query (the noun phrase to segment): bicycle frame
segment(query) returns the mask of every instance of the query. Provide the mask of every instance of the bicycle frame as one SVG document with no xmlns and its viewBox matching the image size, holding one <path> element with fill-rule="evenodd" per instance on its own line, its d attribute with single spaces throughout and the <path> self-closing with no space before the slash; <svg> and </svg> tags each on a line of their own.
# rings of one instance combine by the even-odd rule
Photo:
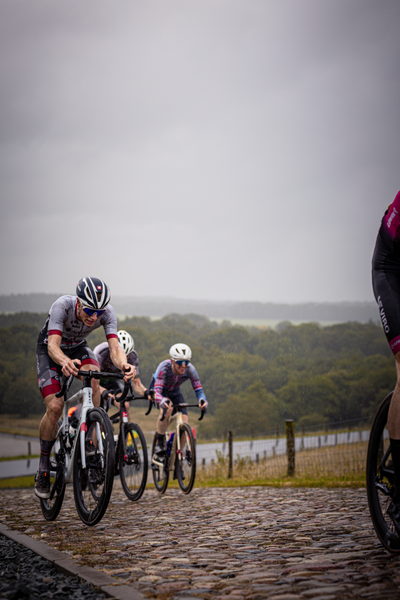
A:
<svg viewBox="0 0 400 600">
<path fill-rule="evenodd" d="M 92 387 L 85 387 L 68 399 L 64 396 L 64 402 L 62 422 L 57 432 L 57 437 L 61 431 L 65 446 L 68 438 L 69 427 L 68 416 L 68 408 L 77 402 L 82 401 L 82 405 L 81 412 L 77 429 L 77 433 L 80 437 L 81 444 L 80 445 L 82 467 L 86 469 L 85 440 L 85 435 L 87 430 L 86 421 L 88 411 L 94 407 L 92 399 Z M 65 483 L 71 483 L 73 479 L 73 470 L 74 458 L 77 444 L 75 439 L 70 453 L 65 447 Z M 101 456 L 102 466 L 104 466 L 103 455 L 103 443 L 99 426 L 96 422 L 96 432 L 98 447 Z M 55 476 L 53 472 L 51 476 Z"/>
<path fill-rule="evenodd" d="M 112 423 L 120 423 L 118 431 L 118 444 L 121 443 L 123 447 L 123 452 L 126 456 L 126 444 L 125 435 L 120 435 L 125 433 L 125 429 L 129 422 L 128 415 L 127 411 L 123 405 L 126 401 L 130 403 L 136 400 L 149 400 L 149 406 L 147 412 L 144 414 L 146 415 L 150 414 L 152 407 L 153 401 L 147 397 L 141 396 L 135 396 L 132 387 L 130 383 L 129 390 L 132 396 L 126 396 L 122 403 L 117 396 L 116 401 L 120 403 L 120 406 L 118 412 L 112 415 L 110 419 Z M 118 453 L 116 453 L 115 458 L 115 464 L 118 465 Z"/>
<path fill-rule="evenodd" d="M 181 461 L 182 460 L 181 447 L 181 442 L 179 432 L 180 426 L 184 424 L 182 413 L 179 411 L 170 417 L 169 426 L 175 425 L 174 437 L 173 439 L 170 453 L 168 453 L 168 469 L 170 472 L 174 472 L 176 457 Z M 152 463 L 162 467 L 166 466 L 163 462 L 157 461 L 153 456 Z M 168 432 L 164 435 L 166 435 L 167 447 L 168 449 Z M 190 447 L 189 450 L 193 450 Z"/>
<path fill-rule="evenodd" d="M 68 412 L 68 408 L 73 404 L 82 400 L 81 412 L 77 429 L 77 433 L 80 437 L 80 447 L 82 468 L 86 469 L 85 437 L 87 430 L 86 420 L 88 411 L 94 407 L 92 396 L 91 378 L 99 379 L 101 375 L 111 376 L 109 374 L 96 372 L 90 371 L 79 371 L 79 375 L 83 376 L 83 388 L 68 399 L 67 394 L 74 377 L 73 375 L 69 377 L 56 397 L 64 397 L 64 402 L 62 422 L 57 432 L 57 437 L 61 431 L 62 433 L 63 444 L 66 446 L 63 448 L 65 460 L 64 471 L 65 483 L 71 483 L 73 480 L 73 467 L 76 448 L 76 436 L 70 453 L 67 443 L 69 429 Z M 98 448 L 102 467 L 104 467 L 104 447 L 99 425 L 97 422 L 95 428 Z M 123 400 L 127 394 L 128 388 L 127 387 L 122 396 Z M 54 471 L 50 475 L 55 476 Z"/>
</svg>

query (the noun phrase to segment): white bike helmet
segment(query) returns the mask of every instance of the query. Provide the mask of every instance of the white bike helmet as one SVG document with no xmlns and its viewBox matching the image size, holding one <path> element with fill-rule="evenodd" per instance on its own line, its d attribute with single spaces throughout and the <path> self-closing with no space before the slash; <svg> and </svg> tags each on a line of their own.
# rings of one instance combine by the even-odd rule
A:
<svg viewBox="0 0 400 600">
<path fill-rule="evenodd" d="M 192 354 L 190 347 L 185 344 L 181 343 L 178 343 L 171 346 L 170 351 L 170 355 L 172 359 L 177 360 L 186 360 L 190 361 Z"/>
<path fill-rule="evenodd" d="M 83 306 L 96 310 L 101 310 L 105 308 L 109 302 L 111 295 L 108 287 L 103 280 L 93 277 L 83 277 L 78 283 L 76 289 L 76 294 Z"/>
<path fill-rule="evenodd" d="M 119 330 L 117 334 L 118 336 L 118 341 L 120 346 L 124 351 L 127 356 L 133 351 L 134 347 L 134 341 L 132 337 L 127 331 L 123 330 Z"/>
</svg>

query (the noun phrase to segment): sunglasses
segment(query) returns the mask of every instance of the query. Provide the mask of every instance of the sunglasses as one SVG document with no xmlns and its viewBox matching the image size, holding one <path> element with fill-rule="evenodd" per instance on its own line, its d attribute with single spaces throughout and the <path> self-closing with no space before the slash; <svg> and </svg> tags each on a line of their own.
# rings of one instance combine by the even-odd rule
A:
<svg viewBox="0 0 400 600">
<path fill-rule="evenodd" d="M 191 363 L 190 362 L 189 360 L 175 360 L 175 364 L 177 364 L 179 366 L 187 366 Z"/>
<path fill-rule="evenodd" d="M 88 316 L 92 316 L 96 314 L 97 316 L 98 317 L 99 317 L 105 313 L 107 311 L 104 309 L 100 310 L 96 310 L 85 307 L 84 306 L 83 310 Z"/>
</svg>

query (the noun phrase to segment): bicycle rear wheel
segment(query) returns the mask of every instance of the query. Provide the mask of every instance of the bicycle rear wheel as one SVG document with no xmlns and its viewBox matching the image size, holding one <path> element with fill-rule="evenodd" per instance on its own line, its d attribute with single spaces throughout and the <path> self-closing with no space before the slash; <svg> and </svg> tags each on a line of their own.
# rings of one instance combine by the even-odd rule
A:
<svg viewBox="0 0 400 600">
<path fill-rule="evenodd" d="M 125 429 L 121 428 L 120 435 L 125 431 L 125 436 L 126 456 L 124 453 L 123 445 L 120 439 L 119 468 L 119 472 L 122 486 L 126 495 L 131 501 L 135 501 L 139 500 L 143 493 L 147 483 L 148 461 L 147 448 L 145 438 L 141 429 L 136 423 L 128 423 Z"/>
<path fill-rule="evenodd" d="M 394 473 L 390 450 L 390 442 L 387 427 L 387 419 L 392 393 L 384 399 L 377 412 L 371 430 L 368 448 L 367 461 L 367 471 L 366 476 L 368 501 L 371 517 L 377 536 L 386 549 L 395 554 L 400 553 L 400 538 L 397 534 L 390 518 L 387 513 L 392 498 L 394 486 Z"/>
<path fill-rule="evenodd" d="M 156 459 L 154 451 L 157 441 L 157 433 L 156 433 L 153 440 L 151 455 L 151 467 L 153 476 L 153 480 L 155 485 L 156 490 L 161 494 L 165 492 L 167 488 L 169 479 L 168 460 L 167 456 L 161 459 Z"/>
<path fill-rule="evenodd" d="M 115 452 L 113 431 L 111 423 L 105 411 L 99 408 L 94 408 L 88 412 L 86 421 L 87 429 L 85 440 L 85 447 L 86 469 L 82 467 L 80 434 L 77 436 L 73 470 L 73 481 L 75 504 L 79 515 L 84 524 L 92 526 L 99 522 L 107 509 L 113 486 Z M 97 438 L 94 442 L 95 452 L 87 447 L 88 434 L 92 435 L 93 430 L 97 430 Z M 103 451 L 100 453 L 98 441 L 101 436 Z"/>
<path fill-rule="evenodd" d="M 60 511 L 63 501 L 65 492 L 65 474 L 64 472 L 65 458 L 62 434 L 59 434 L 56 439 L 51 452 L 50 459 L 50 498 L 46 499 L 40 499 L 41 510 L 46 520 L 50 521 L 54 521 L 57 517 Z"/>
<path fill-rule="evenodd" d="M 188 494 L 192 489 L 195 481 L 196 467 L 196 453 L 194 436 L 190 427 L 187 423 L 181 425 L 179 432 L 181 448 L 181 457 L 176 457 L 176 465 L 178 482 L 181 489 L 184 494 Z"/>
</svg>

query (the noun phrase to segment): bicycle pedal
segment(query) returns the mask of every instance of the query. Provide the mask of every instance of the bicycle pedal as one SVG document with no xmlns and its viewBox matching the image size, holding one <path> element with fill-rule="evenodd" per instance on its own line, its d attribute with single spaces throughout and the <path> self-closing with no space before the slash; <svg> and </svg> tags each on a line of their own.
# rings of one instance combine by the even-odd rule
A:
<svg viewBox="0 0 400 600">
<path fill-rule="evenodd" d="M 379 482 L 375 482 L 375 488 L 387 496 L 391 496 L 391 492 L 386 484 Z"/>
</svg>

